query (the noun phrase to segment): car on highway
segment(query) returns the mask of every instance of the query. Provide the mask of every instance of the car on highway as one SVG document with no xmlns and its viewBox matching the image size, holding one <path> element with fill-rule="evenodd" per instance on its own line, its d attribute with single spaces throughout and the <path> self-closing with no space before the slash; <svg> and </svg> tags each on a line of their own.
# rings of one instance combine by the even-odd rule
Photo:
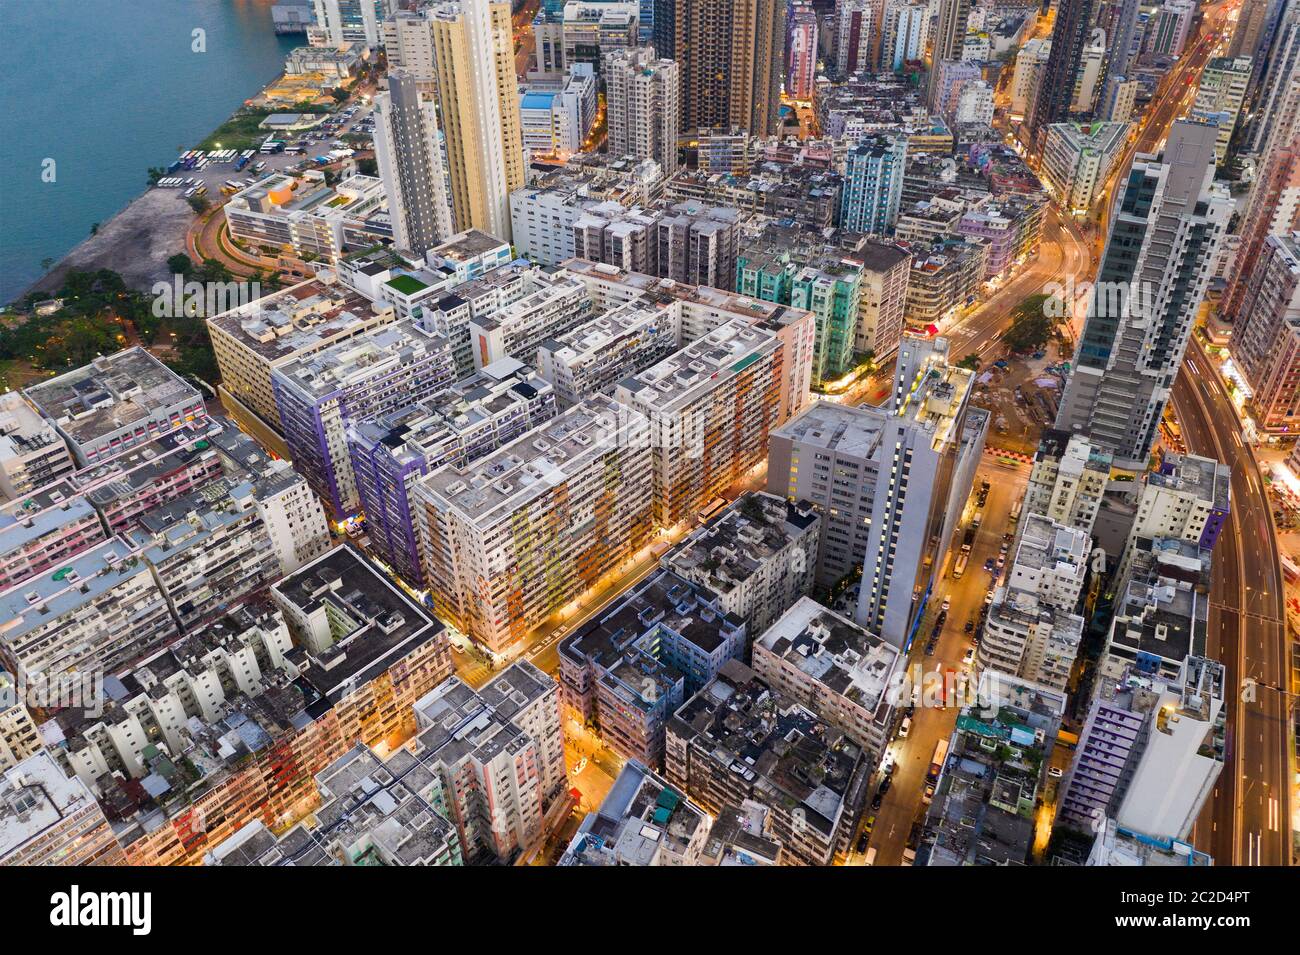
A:
<svg viewBox="0 0 1300 955">
<path fill-rule="evenodd" d="M 1048 774 L 1050 778 L 1058 779 L 1063 776 L 1063 772 L 1061 768 L 1053 766 L 1049 768 Z"/>
<path fill-rule="evenodd" d="M 975 622 L 973 618 L 967 621 L 964 627 L 964 632 L 969 634 L 974 631 L 975 626 Z"/>
<path fill-rule="evenodd" d="M 898 734 L 898 738 L 905 739 L 910 731 L 912 721 L 910 717 L 905 717 L 902 722 Z"/>
<path fill-rule="evenodd" d="M 945 613 L 950 609 L 951 605 L 951 600 L 950 596 L 945 596 L 941 606 L 941 610 Z"/>
<path fill-rule="evenodd" d="M 973 647 L 968 648 L 962 659 L 963 666 L 968 668 L 973 665 L 975 653 L 975 648 Z"/>
</svg>

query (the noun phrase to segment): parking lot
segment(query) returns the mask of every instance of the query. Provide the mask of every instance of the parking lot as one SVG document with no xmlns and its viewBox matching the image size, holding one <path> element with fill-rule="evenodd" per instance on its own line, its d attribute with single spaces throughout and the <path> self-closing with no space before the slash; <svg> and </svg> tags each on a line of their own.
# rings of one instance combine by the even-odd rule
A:
<svg viewBox="0 0 1300 955">
<path fill-rule="evenodd" d="M 286 145 L 286 151 L 277 153 L 257 153 L 242 170 L 235 171 L 234 162 L 210 163 L 202 170 L 182 169 L 168 174 L 168 178 L 183 178 L 187 183 L 173 190 L 179 198 L 194 181 L 207 187 L 206 197 L 212 202 L 220 201 L 224 184 L 231 180 L 241 182 L 262 177 L 273 172 L 295 172 L 327 165 L 316 162 L 316 158 L 340 147 L 354 150 L 356 154 L 368 154 L 373 148 L 373 108 L 367 104 L 347 104 L 318 126 L 298 133 L 287 133 L 279 137 Z M 368 140 L 358 143 L 346 143 L 342 137 L 352 134 L 364 135 Z M 266 164 L 260 172 L 254 173 L 253 169 L 259 163 Z M 277 135 L 267 131 L 268 136 Z"/>
</svg>

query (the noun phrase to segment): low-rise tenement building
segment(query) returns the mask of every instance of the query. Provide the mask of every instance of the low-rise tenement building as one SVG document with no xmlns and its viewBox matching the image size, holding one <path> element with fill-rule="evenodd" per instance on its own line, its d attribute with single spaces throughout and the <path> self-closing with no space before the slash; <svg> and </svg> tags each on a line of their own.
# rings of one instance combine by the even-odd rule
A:
<svg viewBox="0 0 1300 955">
<path fill-rule="evenodd" d="M 146 444 L 135 446 L 98 464 L 83 468 L 59 481 L 0 506 L 0 591 L 48 568 L 61 565 L 67 559 L 110 536 L 131 530 L 142 515 L 157 507 L 188 494 L 225 473 L 221 457 L 211 441 L 221 428 L 209 418 L 205 427 L 187 427 L 163 434 Z"/>
<path fill-rule="evenodd" d="M 468 861 L 509 862 L 540 847 L 544 834 L 572 804 L 567 791 L 558 700 L 554 681 L 527 662 L 518 660 L 477 693 L 457 677 L 448 678 L 414 705 L 420 731 L 405 749 L 434 772 L 428 798 L 456 827 L 463 857 Z"/>
<path fill-rule="evenodd" d="M 1186 656 L 1206 653 L 1208 627 L 1210 555 L 1190 542 L 1175 539 L 1139 538 L 1128 551 L 1126 563 L 1117 574 L 1115 609 L 1101 665 L 1101 672 L 1118 678 L 1127 667 L 1140 664 L 1147 671 L 1169 676 L 1177 672 Z"/>
<path fill-rule="evenodd" d="M 475 368 L 479 369 L 504 357 L 512 357 L 530 365 L 534 363 L 538 348 L 544 340 L 568 331 L 587 321 L 592 312 L 591 303 L 582 284 L 563 272 L 549 273 L 535 268 L 526 273 L 522 295 L 486 314 L 476 311 L 469 320 L 469 332 Z"/>
<path fill-rule="evenodd" d="M 252 484 L 245 478 L 221 478 L 189 495 L 159 507 L 142 516 L 127 537 L 150 568 L 183 632 L 188 632 L 254 592 L 263 589 L 282 575 L 280 560 L 258 506 Z"/>
<path fill-rule="evenodd" d="M 654 366 L 617 384 L 615 399 L 643 422 L 653 464 L 653 512 L 656 525 L 668 528 L 697 516 L 710 501 L 766 458 L 769 434 L 779 423 L 783 377 L 789 376 L 788 357 L 776 333 L 731 320 Z"/>
<path fill-rule="evenodd" d="M 63 709 L 40 727 L 43 738 L 62 766 L 92 788 L 104 776 L 140 779 L 150 775 L 149 761 L 158 753 L 180 758 L 191 745 L 193 730 L 188 721 L 192 715 L 209 722 L 221 720 L 227 707 L 243 697 L 255 698 L 273 687 L 276 673 L 288 669 L 287 658 L 294 647 L 280 612 L 267 600 L 240 606 L 210 624 L 150 655 L 107 683 L 102 709 L 88 705 Z"/>
<path fill-rule="evenodd" d="M 865 803 L 873 767 L 857 744 L 802 705 L 779 694 L 739 660 L 731 660 L 723 666 L 716 679 L 692 697 L 669 721 L 666 742 L 665 778 L 698 805 L 713 814 L 751 799 L 768 809 L 764 836 L 780 843 L 783 863 L 826 866 L 845 854 Z"/>
<path fill-rule="evenodd" d="M 1224 667 L 1220 662 L 1189 654 L 1171 678 L 1160 677 L 1140 665 L 1129 669 L 1117 680 L 1102 676 L 1098 681 L 1071 767 L 1061 782 L 1058 824 L 1083 832 L 1095 832 L 1100 817 L 1113 817 L 1119 825 L 1158 839 L 1186 840 L 1222 771 L 1225 757 Z"/>
<path fill-rule="evenodd" d="M 975 707 L 964 708 L 959 716 L 925 821 L 914 864 L 936 866 L 1005 865 L 1030 865 L 1040 799 L 1046 786 L 1047 761 L 1055 742 L 1065 704 L 1064 695 L 1009 679 L 999 692 Z"/>
<path fill-rule="evenodd" d="M 1206 457 L 1163 453 L 1153 470 L 1147 473 L 1138 500 L 1132 537 L 1176 538 L 1194 543 L 1202 550 L 1209 551 L 1213 549 L 1230 513 L 1230 466 Z"/>
<path fill-rule="evenodd" d="M 1053 429 L 1044 432 L 1035 455 L 1022 509 L 1022 514 L 1041 514 L 1058 523 L 1075 528 L 1091 535 L 1100 510 L 1110 475 L 1112 458 L 1111 454 L 1091 444 L 1086 436 Z"/>
<path fill-rule="evenodd" d="M 55 482 L 73 472 L 76 466 L 69 452 L 67 444 L 52 424 L 40 415 L 20 392 L 7 392 L 0 396 L 0 502 L 14 500 Z"/>
<path fill-rule="evenodd" d="M 636 759 L 626 762 L 597 812 L 587 815 L 558 864 L 563 866 L 699 866 L 710 830 L 711 818 L 688 800 L 685 796 Z"/>
<path fill-rule="evenodd" d="M 39 706 L 47 701 L 30 692 L 30 688 L 18 682 L 6 671 L 0 669 L 0 769 L 5 769 L 25 759 L 44 748 L 44 742 L 28 708 L 29 703 Z"/>
<path fill-rule="evenodd" d="M 338 343 L 395 321 L 392 305 L 376 303 L 338 283 L 331 273 L 303 282 L 206 320 L 221 378 L 219 393 L 226 410 L 244 427 L 285 457 L 289 455 L 280 435 L 281 425 L 272 385 L 272 375 L 275 369 L 315 354 Z"/>
<path fill-rule="evenodd" d="M 373 302 L 391 305 L 397 318 L 422 318 L 425 305 L 437 300 L 461 285 L 478 279 L 514 261 L 510 244 L 481 230 L 469 229 L 452 236 L 421 255 L 387 247 L 370 248 L 344 257 L 335 266 L 339 282 Z M 458 364 L 463 360 L 462 374 L 472 366 L 467 335 L 455 336 L 449 334 L 457 350 Z"/>
<path fill-rule="evenodd" d="M 1077 215 L 1087 215 L 1100 194 L 1127 142 L 1129 124 L 1125 122 L 1096 122 L 1087 124 L 1059 123 L 1048 125 L 1042 158 L 1042 177 L 1045 186 L 1061 206 Z"/>
<path fill-rule="evenodd" d="M 660 570 L 560 642 L 560 673 L 563 701 L 583 723 L 596 729 L 616 752 L 658 768 L 663 763 L 666 724 L 677 706 L 715 677 L 727 660 L 741 656 L 748 631 L 743 619 L 725 612 L 714 593 L 667 570 Z"/>
<path fill-rule="evenodd" d="M 501 653 L 635 555 L 654 534 L 651 450 L 644 441 L 626 439 L 626 412 L 608 398 L 596 396 L 488 455 L 465 465 L 447 465 L 416 483 L 416 524 L 420 534 L 424 575 L 437 614 L 493 653 Z"/>
<path fill-rule="evenodd" d="M 812 588 L 817 563 L 821 517 L 808 502 L 795 503 L 762 491 L 742 495 L 706 525 L 694 531 L 660 560 L 661 566 L 716 593 L 721 610 L 746 620 L 749 634 L 761 634 Z"/>
<path fill-rule="evenodd" d="M 429 768 L 403 749 L 382 760 L 369 747 L 359 743 L 315 777 L 321 803 L 309 817 L 278 837 L 259 820 L 250 823 L 205 855 L 204 865 L 247 866 L 328 866 L 332 865 L 399 866 L 458 866 L 464 864 L 456 829 L 428 799 L 436 778 Z"/>
<path fill-rule="evenodd" d="M 79 780 L 67 777 L 48 753 L 40 752 L 7 769 L 0 781 L 0 866 L 82 865 L 120 865 L 125 862 L 122 850 L 95 798 Z"/>
<path fill-rule="evenodd" d="M 46 570 L 63 565 L 68 559 L 105 540 L 107 536 L 99 514 L 86 498 L 75 493 L 66 481 L 0 508 L 0 591 L 4 591 Z"/>
<path fill-rule="evenodd" d="M 225 473 L 221 456 L 215 445 L 217 435 L 232 435 L 240 433 L 209 419 L 209 427 L 181 428 L 77 473 L 70 479 L 68 493 L 82 493 L 100 515 L 109 533 L 120 533 L 131 528 L 140 517 L 153 509 L 194 491 Z"/>
<path fill-rule="evenodd" d="M 165 433 L 204 421 L 207 415 L 201 393 L 139 345 L 98 358 L 80 368 L 28 387 L 23 394 L 54 425 L 81 466 L 88 466 Z"/>
<path fill-rule="evenodd" d="M 206 439 L 217 451 L 227 474 L 252 483 L 253 497 L 283 574 L 288 574 L 325 553 L 332 545 L 329 525 L 322 503 L 303 477 L 286 461 L 273 456 L 244 432 L 228 427 L 222 430 L 209 432 Z"/>
<path fill-rule="evenodd" d="M 150 567 L 137 549 L 121 537 L 112 537 L 79 554 L 54 571 L 46 571 L 0 594 L 0 642 L 7 667 L 14 675 L 30 684 L 42 678 L 51 680 L 69 673 L 111 673 L 177 635 L 177 624 Z"/>
<path fill-rule="evenodd" d="M 1039 514 L 1023 516 L 1004 582 L 996 588 L 978 651 L 979 665 L 1062 691 L 1067 686 L 1083 633 L 1084 621 L 1077 611 L 1092 552 L 1086 532 L 1057 523 Z"/>
<path fill-rule="evenodd" d="M 271 592 L 294 642 L 282 669 L 274 669 L 249 693 L 230 694 L 209 720 L 196 708 L 185 713 L 185 751 L 171 754 L 157 741 L 143 749 L 144 772 L 138 782 L 116 772 L 100 777 L 95 785 L 132 864 L 199 863 L 207 852 L 254 820 L 277 829 L 306 817 L 321 801 L 314 777 L 360 742 L 383 753 L 398 748 L 417 731 L 414 704 L 453 672 L 445 629 L 355 550 L 340 546 L 277 584 Z M 122 680 L 122 699 L 139 694 L 139 679 Z M 183 696 L 188 707 L 197 702 Z"/>
<path fill-rule="evenodd" d="M 417 479 L 447 464 L 465 466 L 549 421 L 556 413 L 555 389 L 532 370 L 514 358 L 503 358 L 456 382 L 447 392 L 348 426 L 348 442 L 357 490 L 373 551 L 411 586 L 423 586 L 424 580 L 415 525 L 412 492 Z"/>
<path fill-rule="evenodd" d="M 806 596 L 802 598 L 754 641 L 752 658 L 755 674 L 778 693 L 804 705 L 862 746 L 868 765 L 878 764 L 892 731 L 897 689 L 906 658 L 894 647 Z"/>
<path fill-rule="evenodd" d="M 348 247 L 368 247 L 385 237 L 385 230 L 375 219 L 385 208 L 385 192 L 381 180 L 372 176 L 353 175 L 332 186 L 327 184 L 324 171 L 310 170 L 300 176 L 273 174 L 234 194 L 222 207 L 231 237 L 257 249 L 272 250 L 275 255 L 288 246 L 298 258 L 319 259 L 330 263 L 337 261 Z"/>
<path fill-rule="evenodd" d="M 978 237 L 950 235 L 927 243 L 918 243 L 911 248 L 912 259 L 907 291 L 905 318 L 918 330 L 928 331 L 933 327 L 937 328 L 956 309 L 973 300 L 988 274 L 989 242 Z"/>
<path fill-rule="evenodd" d="M 606 201 L 613 201 L 625 207 L 647 207 L 662 192 L 663 170 L 657 161 L 650 159 L 636 161 L 629 158 L 607 164 L 585 163 L 576 160 L 601 158 L 599 154 L 580 154 L 569 162 L 532 178 L 529 185 L 511 193 L 510 200 L 513 239 L 520 255 L 542 266 L 556 266 L 575 256 L 573 224 L 590 208 Z"/>
<path fill-rule="evenodd" d="M 843 177 L 823 164 L 785 165 L 777 169 L 756 168 L 752 174 L 743 176 L 700 170 L 683 170 L 665 181 L 663 192 L 666 201 L 674 203 L 691 202 L 732 208 L 744 216 L 762 216 L 773 219 L 788 219 L 807 227 L 817 229 L 831 228 L 836 224 L 844 185 Z"/>
<path fill-rule="evenodd" d="M 444 336 L 427 333 L 415 320 L 397 321 L 277 368 L 271 377 L 285 440 L 295 467 L 327 505 L 332 519 L 340 520 L 356 512 L 360 502 L 348 449 L 347 430 L 349 423 L 381 415 L 420 398 L 441 394 L 455 381 L 456 371 L 451 344 Z"/>
<path fill-rule="evenodd" d="M 648 302 L 634 301 L 609 311 L 563 334 L 546 339 L 538 348 L 536 362 L 541 377 L 552 385 L 559 400 L 564 406 L 572 406 L 588 396 L 611 393 L 618 382 L 651 366 L 675 352 L 679 346 L 676 328 L 668 319 L 672 315 Z"/>
</svg>

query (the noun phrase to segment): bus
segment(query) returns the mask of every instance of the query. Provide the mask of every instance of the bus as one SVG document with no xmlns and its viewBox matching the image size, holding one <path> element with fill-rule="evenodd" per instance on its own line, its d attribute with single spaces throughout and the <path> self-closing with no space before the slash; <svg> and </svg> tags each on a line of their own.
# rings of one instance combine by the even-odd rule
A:
<svg viewBox="0 0 1300 955">
<path fill-rule="evenodd" d="M 717 497 L 708 503 L 701 511 L 697 518 L 697 522 L 700 526 L 706 524 L 710 519 L 727 506 L 727 501 L 721 497 Z"/>
<path fill-rule="evenodd" d="M 947 738 L 942 738 L 937 742 L 927 775 L 927 779 L 931 782 L 937 781 L 947 754 L 949 744 Z"/>
</svg>

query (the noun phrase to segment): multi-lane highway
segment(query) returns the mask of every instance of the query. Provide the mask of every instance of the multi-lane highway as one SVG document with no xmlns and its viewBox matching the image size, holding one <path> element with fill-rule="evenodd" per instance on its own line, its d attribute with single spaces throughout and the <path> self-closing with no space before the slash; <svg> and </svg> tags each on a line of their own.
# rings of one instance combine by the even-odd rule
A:
<svg viewBox="0 0 1300 955">
<path fill-rule="evenodd" d="M 1240 421 L 1222 382 L 1199 345 L 1193 342 L 1174 387 L 1173 402 L 1189 452 L 1227 462 L 1231 468 L 1231 518 L 1214 551 L 1206 653 L 1225 664 L 1229 741 L 1225 768 L 1195 831 L 1196 843 L 1222 864 L 1287 865 L 1291 860 L 1287 696 L 1288 665 L 1283 583 L 1270 506 L 1253 451 L 1243 440 Z"/>
</svg>

